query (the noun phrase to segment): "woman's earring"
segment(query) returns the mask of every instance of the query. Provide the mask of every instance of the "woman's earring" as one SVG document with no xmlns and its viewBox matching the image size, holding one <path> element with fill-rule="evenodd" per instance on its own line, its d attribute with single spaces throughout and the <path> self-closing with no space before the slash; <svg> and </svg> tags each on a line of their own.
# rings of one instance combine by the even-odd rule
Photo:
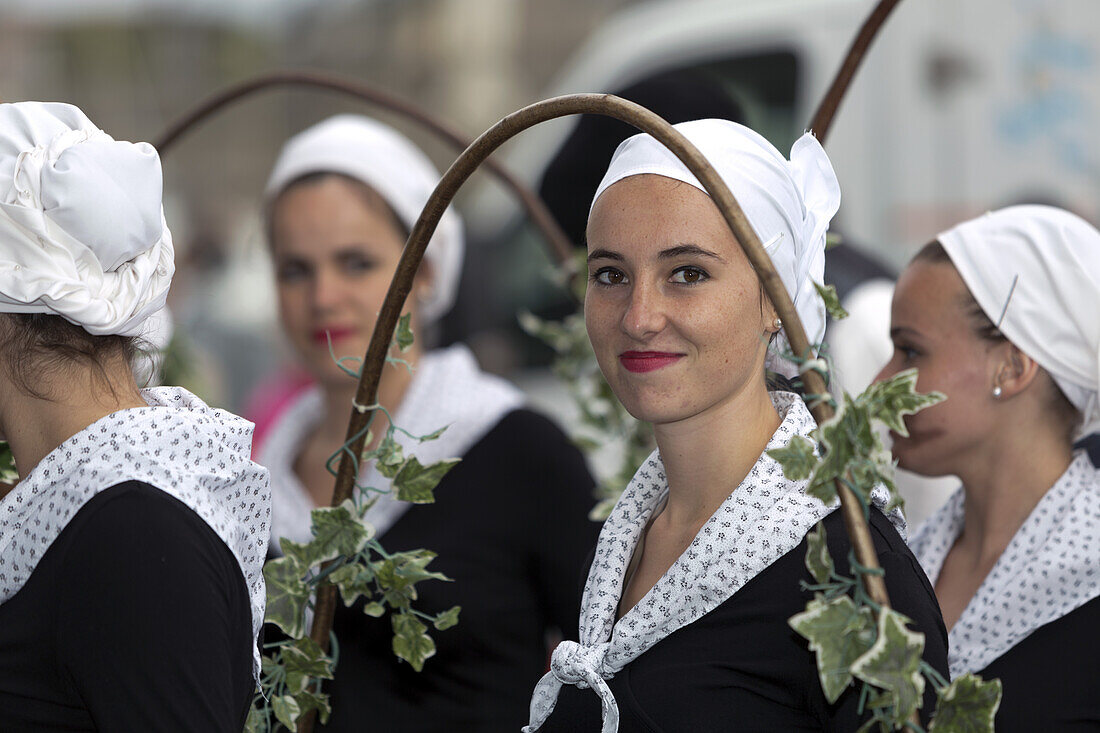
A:
<svg viewBox="0 0 1100 733">
<path fill-rule="evenodd" d="M 1002 394 L 1002 388 L 998 385 L 994 387 L 992 393 L 994 398 L 999 398 Z"/>
<path fill-rule="evenodd" d="M 782 330 L 783 324 L 781 318 L 777 317 L 773 320 L 773 325 L 776 331 Z"/>
</svg>

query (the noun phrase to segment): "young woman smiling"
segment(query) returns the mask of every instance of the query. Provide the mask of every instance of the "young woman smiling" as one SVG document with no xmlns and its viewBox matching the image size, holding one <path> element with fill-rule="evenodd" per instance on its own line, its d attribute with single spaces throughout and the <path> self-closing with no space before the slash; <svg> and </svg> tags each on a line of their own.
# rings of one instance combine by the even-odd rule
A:
<svg viewBox="0 0 1100 733">
<path fill-rule="evenodd" d="M 930 476 L 958 475 L 963 485 L 918 531 L 911 546 L 934 583 L 949 630 L 951 675 L 971 672 L 1002 679 L 1004 695 L 996 721 L 997 731 L 1083 731 L 1100 729 L 1100 703 L 1094 689 L 1100 674 L 1100 654 L 1095 631 L 1100 618 L 1100 479 L 1084 452 L 1073 453 L 1073 439 L 1082 423 L 1095 430 L 1100 340 L 1100 232 L 1073 214 L 1048 206 L 1016 206 L 971 220 L 942 234 L 915 257 L 899 279 L 892 306 L 893 357 L 879 377 L 918 366 L 920 391 L 941 390 L 948 400 L 906 420 L 909 437 L 895 436 L 894 453 L 902 467 Z"/>
<path fill-rule="evenodd" d="M 844 571 L 849 550 L 840 514 L 804 494 L 805 482 L 789 481 L 766 451 L 812 431 L 816 424 L 798 394 L 767 390 L 765 363 L 789 377 L 798 369 L 783 359 L 782 326 L 741 249 L 711 199 L 678 160 L 651 137 L 639 134 L 620 145 L 594 198 L 587 233 L 590 280 L 585 303 L 586 324 L 600 367 L 619 399 L 635 417 L 653 422 L 658 449 L 637 472 L 602 529 L 586 585 L 580 620 L 580 643 L 563 642 L 554 652 L 551 670 L 535 688 L 528 731 L 854 731 L 860 724 L 858 693 L 849 689 L 833 706 L 825 703 L 812 654 L 785 622 L 810 600 L 798 583 L 809 576 L 804 566 L 806 533 L 824 519 L 832 554 Z M 724 120 L 702 120 L 676 125 L 718 169 L 766 246 L 813 340 L 822 340 L 825 311 L 813 285 L 823 275 L 825 231 L 839 204 L 839 188 L 826 154 L 810 134 L 795 142 L 789 162 L 762 137 L 742 126 Z M 876 491 L 870 522 L 893 602 L 927 635 L 925 658 L 939 670 L 946 670 L 946 634 L 930 587 L 898 532 L 904 523 L 899 513 L 882 514 L 883 491 Z"/>
<path fill-rule="evenodd" d="M 437 731 L 494 731 L 517 727 L 525 715 L 529 689 L 545 668 L 547 634 L 575 635 L 578 579 L 599 527 L 587 519 L 593 482 L 577 449 L 547 419 L 525 408 L 522 394 L 505 381 L 482 372 L 465 346 L 427 350 L 423 331 L 448 310 L 457 290 L 463 247 L 461 221 L 448 210 L 428 248 L 422 273 L 406 306 L 417 337 L 411 349 L 398 355 L 413 367 L 387 366 L 377 396 L 399 427 L 417 436 L 448 427 L 439 439 L 420 444 L 402 432 L 394 437 L 424 463 L 454 456 L 463 459 L 437 486 L 435 503 L 407 511 L 409 504 L 384 497 L 366 515 L 389 550 L 429 548 L 440 555 L 431 566 L 456 582 L 418 585 L 417 608 L 431 614 L 462 606 L 459 626 L 435 636 L 437 651 L 420 674 L 393 656 L 391 622 L 364 616 L 361 606 L 337 609 L 335 626 L 340 652 L 332 694 L 333 712 L 327 730 Z M 357 384 L 332 357 L 362 358 L 408 234 L 439 177 L 425 155 L 393 129 L 368 118 L 344 115 L 322 122 L 287 141 L 267 185 L 268 223 L 282 326 L 314 383 L 295 397 L 275 419 L 256 459 L 272 470 L 273 544 L 282 536 L 300 542 L 310 539 L 310 509 L 330 503 L 333 481 L 325 462 L 342 445 Z M 360 478 L 366 485 L 384 489 L 389 483 L 371 467 Z M 372 424 L 376 442 L 384 436 L 385 419 Z"/>
</svg>

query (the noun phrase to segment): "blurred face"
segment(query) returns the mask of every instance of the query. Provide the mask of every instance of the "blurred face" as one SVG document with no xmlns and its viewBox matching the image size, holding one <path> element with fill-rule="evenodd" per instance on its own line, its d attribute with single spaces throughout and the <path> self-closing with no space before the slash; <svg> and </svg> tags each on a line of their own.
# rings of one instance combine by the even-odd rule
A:
<svg viewBox="0 0 1100 733">
<path fill-rule="evenodd" d="M 919 371 L 917 386 L 919 392 L 941 391 L 948 400 L 905 418 L 910 437 L 894 436 L 893 452 L 902 468 L 930 476 L 960 473 L 997 424 L 992 393 L 1001 359 L 999 345 L 988 342 L 974 332 L 967 309 L 971 297 L 956 269 L 949 263 L 917 260 L 909 265 L 898 280 L 892 306 L 891 336 L 894 346 L 893 357 L 875 379 L 880 380 L 915 366 Z"/>
<path fill-rule="evenodd" d="M 390 212 L 355 185 L 337 176 L 292 186 L 278 198 L 272 214 L 272 251 L 275 269 L 280 318 L 284 330 L 309 371 L 321 384 L 346 383 L 350 380 L 333 361 L 329 351 L 329 340 L 336 356 L 363 357 L 405 241 Z M 415 310 L 415 299 L 410 298 L 406 310 Z M 355 370 L 358 363 L 345 364 Z"/>
<path fill-rule="evenodd" d="M 756 275 L 709 196 L 692 186 L 654 174 L 629 177 L 608 188 L 595 203 L 587 229 L 589 281 L 585 301 L 586 328 L 603 374 L 626 409 L 637 418 L 659 424 L 677 422 L 736 403 L 740 396 L 764 390 L 763 363 L 774 312 L 762 297 Z"/>
</svg>

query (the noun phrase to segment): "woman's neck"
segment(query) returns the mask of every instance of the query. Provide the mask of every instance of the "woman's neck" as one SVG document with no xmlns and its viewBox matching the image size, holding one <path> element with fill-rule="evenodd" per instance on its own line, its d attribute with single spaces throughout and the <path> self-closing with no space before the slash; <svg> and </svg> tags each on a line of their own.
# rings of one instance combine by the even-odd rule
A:
<svg viewBox="0 0 1100 733">
<path fill-rule="evenodd" d="M 3 386 L 3 403 L 2 415 L 4 435 L 10 445 L 20 475 L 25 476 L 55 448 L 93 423 L 119 410 L 148 406 L 134 381 L 128 365 L 104 366 L 103 372 L 75 367 L 35 387 L 53 399 L 45 399 L 26 393 L 6 380 Z"/>
<path fill-rule="evenodd" d="M 316 435 L 320 441 L 335 448 L 344 443 L 351 412 L 358 385 L 356 380 L 350 380 L 330 383 L 322 386 L 324 402 L 324 417 Z M 376 402 L 392 415 L 398 410 L 412 382 L 413 375 L 404 364 L 387 364 L 383 365 Z M 383 438 L 389 423 L 385 413 L 378 409 L 374 414 L 371 423 L 372 442 L 367 448 L 375 447 Z M 414 347 L 400 357 L 414 366 L 420 362 L 420 351 Z"/>
<path fill-rule="evenodd" d="M 1058 435 L 1058 430 L 1016 430 L 983 443 L 978 455 L 958 472 L 965 491 L 964 526 L 955 546 L 956 551 L 961 550 L 977 565 L 999 556 L 1045 494 L 1066 471 L 1072 459 L 1072 446 Z"/>
<path fill-rule="evenodd" d="M 673 527 L 691 528 L 701 526 L 737 487 L 756 463 L 781 421 L 767 392 L 761 384 L 761 388 L 737 395 L 729 401 L 683 421 L 655 426 L 654 433 L 665 469 L 669 490 L 669 499 L 660 519 Z"/>
</svg>

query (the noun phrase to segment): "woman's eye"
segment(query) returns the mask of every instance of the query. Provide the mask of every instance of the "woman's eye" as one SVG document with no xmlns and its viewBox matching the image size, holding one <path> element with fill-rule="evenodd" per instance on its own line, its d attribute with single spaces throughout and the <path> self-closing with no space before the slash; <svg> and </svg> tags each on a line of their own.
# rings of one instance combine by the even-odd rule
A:
<svg viewBox="0 0 1100 733">
<path fill-rule="evenodd" d="M 599 284 L 607 286 L 619 285 L 626 281 L 625 275 L 621 271 L 614 268 L 602 268 L 591 275 L 592 280 Z"/>
<path fill-rule="evenodd" d="M 687 266 L 679 268 L 673 272 L 670 281 L 674 283 L 689 284 L 695 284 L 705 280 L 709 277 L 706 272 L 698 267 Z"/>
<path fill-rule="evenodd" d="M 372 270 L 377 265 L 376 261 L 370 258 L 358 256 L 352 256 L 344 259 L 343 265 L 348 272 L 357 273 L 362 273 Z"/>
<path fill-rule="evenodd" d="M 299 281 L 306 277 L 309 273 L 308 268 L 301 263 L 292 261 L 279 264 L 276 270 L 276 277 L 279 282 L 294 282 Z"/>
<path fill-rule="evenodd" d="M 894 348 L 896 353 L 901 354 L 905 361 L 910 361 L 920 355 L 920 352 L 916 349 L 912 347 L 903 345 L 898 345 L 896 344 Z"/>
</svg>

